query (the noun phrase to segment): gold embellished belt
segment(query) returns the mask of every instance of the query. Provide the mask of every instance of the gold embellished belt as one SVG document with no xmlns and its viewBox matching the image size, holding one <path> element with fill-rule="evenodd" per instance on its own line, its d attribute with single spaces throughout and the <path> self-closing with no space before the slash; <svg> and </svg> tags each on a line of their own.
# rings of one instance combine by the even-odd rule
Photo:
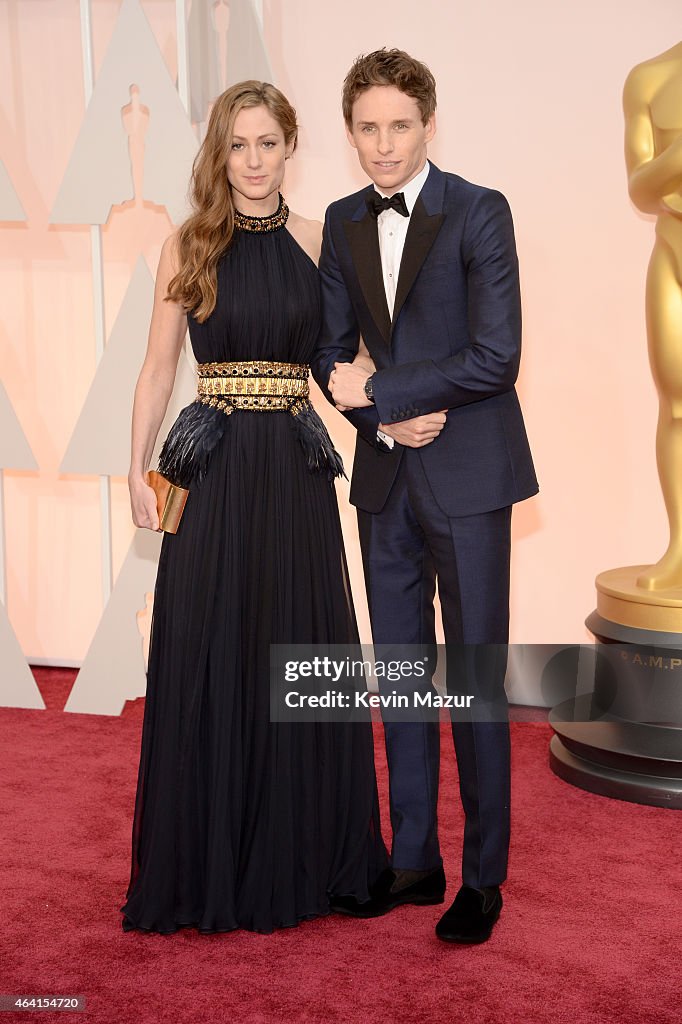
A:
<svg viewBox="0 0 682 1024">
<path fill-rule="evenodd" d="M 198 364 L 198 400 L 204 404 L 214 406 L 229 414 L 235 408 L 259 411 L 293 411 L 297 400 L 307 399 L 309 395 L 309 365 L 269 361 L 240 361 L 236 362 L 215 362 Z"/>
<path fill-rule="evenodd" d="M 162 446 L 159 458 L 158 472 L 176 487 L 187 488 L 202 481 L 207 471 L 211 453 L 221 439 L 227 427 L 227 417 L 236 409 L 256 411 L 288 411 L 292 417 L 292 424 L 311 471 L 325 472 L 330 480 L 344 473 L 341 458 L 335 450 L 324 425 L 309 401 L 309 365 L 262 360 L 256 361 L 198 363 L 198 393 L 196 399 L 181 411 Z"/>
</svg>

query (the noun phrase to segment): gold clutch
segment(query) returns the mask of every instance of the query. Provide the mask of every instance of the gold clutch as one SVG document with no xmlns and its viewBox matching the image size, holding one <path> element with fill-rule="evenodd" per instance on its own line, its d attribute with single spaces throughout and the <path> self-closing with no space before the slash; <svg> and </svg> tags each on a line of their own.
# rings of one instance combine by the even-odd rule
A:
<svg viewBox="0 0 682 1024">
<path fill-rule="evenodd" d="M 173 484 L 161 474 L 151 469 L 147 474 L 147 481 L 154 491 L 156 495 L 160 529 L 166 532 L 176 534 L 189 492 L 188 490 Z"/>
</svg>

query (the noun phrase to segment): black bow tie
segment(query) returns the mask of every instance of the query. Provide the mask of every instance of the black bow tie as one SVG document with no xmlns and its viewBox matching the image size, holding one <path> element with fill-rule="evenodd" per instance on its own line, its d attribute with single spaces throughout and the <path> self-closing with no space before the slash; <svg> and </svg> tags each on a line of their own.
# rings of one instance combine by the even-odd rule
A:
<svg viewBox="0 0 682 1024">
<path fill-rule="evenodd" d="M 368 209 L 371 215 L 376 218 L 383 212 L 389 209 L 394 209 L 403 216 L 409 217 L 409 213 L 403 192 L 397 193 L 390 197 L 383 197 L 375 191 L 366 200 Z"/>
</svg>

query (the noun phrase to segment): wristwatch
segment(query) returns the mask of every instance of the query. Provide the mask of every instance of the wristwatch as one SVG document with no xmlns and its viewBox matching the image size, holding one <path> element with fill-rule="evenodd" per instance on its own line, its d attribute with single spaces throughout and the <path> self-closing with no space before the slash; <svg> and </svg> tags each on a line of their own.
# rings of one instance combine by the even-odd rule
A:
<svg viewBox="0 0 682 1024">
<path fill-rule="evenodd" d="M 367 378 L 364 384 L 364 391 L 365 395 L 373 405 L 374 404 L 373 383 L 373 374 Z"/>
</svg>

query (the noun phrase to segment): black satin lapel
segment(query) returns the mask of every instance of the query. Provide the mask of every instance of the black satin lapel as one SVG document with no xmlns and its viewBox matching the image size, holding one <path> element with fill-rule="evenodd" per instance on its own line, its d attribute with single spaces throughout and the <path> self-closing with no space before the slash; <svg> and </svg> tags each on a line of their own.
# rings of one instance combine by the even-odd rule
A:
<svg viewBox="0 0 682 1024">
<path fill-rule="evenodd" d="M 406 298 L 437 235 L 444 218 L 442 213 L 428 215 L 420 197 L 418 197 L 411 215 L 402 255 L 396 293 L 393 316 L 394 325 Z"/>
<path fill-rule="evenodd" d="M 387 343 L 390 337 L 391 324 L 384 285 L 376 219 L 368 213 L 360 221 L 344 221 L 344 228 L 358 278 L 366 303 L 377 326 Z"/>
</svg>

